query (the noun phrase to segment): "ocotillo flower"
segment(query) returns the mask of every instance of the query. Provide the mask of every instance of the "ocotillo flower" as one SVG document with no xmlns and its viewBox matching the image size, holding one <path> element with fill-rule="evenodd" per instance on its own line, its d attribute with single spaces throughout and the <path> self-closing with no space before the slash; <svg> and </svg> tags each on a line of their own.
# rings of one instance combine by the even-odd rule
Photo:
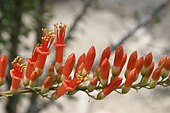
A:
<svg viewBox="0 0 170 113">
<path fill-rule="evenodd" d="M 73 69 L 75 62 L 75 54 L 73 53 L 69 55 L 63 68 L 63 75 L 65 79 L 69 79 L 69 77 Z"/>
<path fill-rule="evenodd" d="M 161 75 L 164 80 L 169 74 L 170 68 L 170 58 L 168 58 L 165 62 L 161 71 Z"/>
<path fill-rule="evenodd" d="M 63 84 L 52 94 L 51 99 L 54 100 L 58 99 L 60 97 L 65 94 L 69 91 L 73 91 L 77 86 L 77 83 L 76 82 L 72 80 L 73 81 L 69 80 L 65 80 L 61 83 Z"/>
<path fill-rule="evenodd" d="M 126 80 L 122 89 L 122 93 L 127 93 L 130 89 L 132 84 L 135 80 L 137 75 L 137 72 L 135 68 L 129 72 L 127 76 Z"/>
<path fill-rule="evenodd" d="M 133 68 L 134 70 L 135 64 L 137 60 L 138 54 L 137 56 L 137 51 L 134 51 L 130 56 L 128 61 L 127 68 L 125 72 L 125 76 L 126 78 L 130 70 L 131 71 Z"/>
<path fill-rule="evenodd" d="M 154 63 L 153 61 L 149 69 L 149 72 L 142 78 L 141 83 L 144 84 L 148 83 L 148 81 L 152 72 L 154 68 Z"/>
<path fill-rule="evenodd" d="M 10 89 L 13 93 L 17 93 L 20 83 L 21 80 L 23 79 L 24 75 L 25 64 L 23 63 L 22 58 L 18 57 L 16 57 L 13 61 L 12 63 L 13 67 L 14 68 L 10 70 L 10 74 L 12 78 L 12 82 L 11 89 Z"/>
<path fill-rule="evenodd" d="M 143 60 L 144 62 L 143 57 L 144 56 L 140 57 L 137 61 L 136 60 L 135 67 L 138 75 L 141 71 L 143 66 Z"/>
<path fill-rule="evenodd" d="M 150 86 L 150 88 L 155 88 L 157 84 L 158 79 L 159 80 L 161 72 L 161 67 L 157 67 L 154 71 L 151 79 L 149 84 Z"/>
<path fill-rule="evenodd" d="M 112 74 L 113 78 L 116 76 L 118 76 L 120 72 L 123 58 L 124 52 L 122 45 L 120 45 L 120 47 L 119 45 L 117 49 L 116 49 L 114 61 L 112 69 Z"/>
<path fill-rule="evenodd" d="M 112 82 L 108 84 L 97 96 L 98 99 L 103 99 L 104 98 L 111 93 L 111 92 L 119 87 L 122 81 L 122 78 L 121 77 L 117 77 L 111 81 Z"/>
<path fill-rule="evenodd" d="M 89 92 L 93 91 L 95 88 L 97 84 L 98 80 L 97 76 L 96 78 L 95 76 L 90 82 L 87 87 Z"/>
<path fill-rule="evenodd" d="M 33 71 L 30 77 L 29 86 L 30 87 L 34 87 L 35 86 L 39 75 L 38 75 L 36 71 Z"/>
<path fill-rule="evenodd" d="M 78 72 L 79 68 L 79 67 L 83 62 L 84 64 L 84 62 L 86 55 L 84 52 L 78 59 L 77 64 L 75 69 L 74 78 Z"/>
<path fill-rule="evenodd" d="M 103 86 L 106 86 L 108 82 L 108 79 L 110 71 L 110 64 L 107 58 L 105 58 L 102 63 L 100 69 L 99 73 L 100 77 L 100 81 Z"/>
<path fill-rule="evenodd" d="M 103 59 L 104 61 L 106 57 L 108 60 L 109 60 L 111 52 L 110 48 L 108 47 L 106 48 L 105 48 L 101 56 L 100 63 L 99 62 L 99 67 L 100 67 L 103 61 Z"/>
<path fill-rule="evenodd" d="M 143 67 L 141 72 L 142 76 L 144 76 L 148 73 L 150 65 L 151 65 L 153 58 L 151 51 L 149 54 L 147 54 L 144 60 Z"/>
<path fill-rule="evenodd" d="M 54 40 L 54 38 L 55 36 L 53 31 L 49 31 L 47 35 L 46 32 L 46 30 L 44 29 L 42 29 L 42 42 L 41 46 L 37 47 L 38 56 L 35 66 L 36 67 L 35 70 L 39 76 L 42 75 L 43 70 L 46 60 L 48 54 L 49 56 L 50 52 L 49 50 Z"/>
<path fill-rule="evenodd" d="M 35 68 L 35 64 L 37 60 L 38 54 L 37 50 L 36 49 L 37 46 L 35 46 L 33 50 L 33 53 L 31 58 L 27 58 L 28 66 L 27 64 L 26 73 L 26 77 L 25 75 L 23 84 L 26 86 L 30 85 L 29 84 L 30 77 L 32 72 L 33 72 Z"/>
<path fill-rule="evenodd" d="M 126 62 L 127 58 L 127 53 L 124 53 L 123 56 L 122 62 L 120 68 L 119 74 L 120 74 Z"/>
<path fill-rule="evenodd" d="M 3 54 L 0 58 L 0 86 L 4 84 L 5 80 L 6 70 L 8 62 L 8 60 L 5 54 Z"/>
<path fill-rule="evenodd" d="M 83 75 L 85 75 L 89 73 L 91 69 L 94 62 L 94 60 L 96 55 L 96 51 L 94 46 L 93 46 L 88 50 L 87 55 L 84 61 L 84 64 Z"/>
<path fill-rule="evenodd" d="M 41 89 L 41 93 L 43 93 L 43 94 L 48 92 L 52 82 L 52 80 L 51 76 L 49 76 L 45 78 L 43 84 L 43 85 Z"/>
<path fill-rule="evenodd" d="M 160 60 L 158 64 L 158 66 L 163 66 L 168 58 L 168 56 L 164 55 L 166 56 L 163 56 Z"/>
<path fill-rule="evenodd" d="M 56 47 L 56 55 L 55 59 L 56 65 L 56 69 L 57 71 L 59 67 L 59 70 L 62 65 L 63 60 L 64 48 L 65 48 L 64 39 L 66 31 L 66 27 L 68 27 L 64 24 L 60 23 L 60 24 L 59 26 L 57 22 L 54 26 L 56 37 L 56 41 L 54 46 Z"/>
</svg>

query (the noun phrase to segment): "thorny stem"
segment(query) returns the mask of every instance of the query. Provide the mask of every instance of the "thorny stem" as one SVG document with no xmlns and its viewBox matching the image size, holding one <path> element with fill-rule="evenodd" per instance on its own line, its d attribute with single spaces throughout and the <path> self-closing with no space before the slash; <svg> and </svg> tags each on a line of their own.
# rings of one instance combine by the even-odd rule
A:
<svg viewBox="0 0 170 113">
<path fill-rule="evenodd" d="M 27 87 L 23 89 L 18 90 L 18 94 L 34 93 L 38 94 L 36 95 L 41 95 L 41 96 L 46 98 L 51 99 L 47 94 L 43 94 L 39 91 L 41 91 L 41 86 L 36 86 L 38 87 L 31 88 Z M 81 91 L 85 93 L 91 98 L 96 99 L 94 100 L 98 100 L 95 96 L 90 94 L 90 92 L 88 92 L 87 87 L 88 86 L 78 86 L 76 89 L 76 90 Z M 149 86 L 148 88 L 149 84 L 149 83 L 144 84 L 138 83 L 139 84 L 135 84 L 130 87 L 134 89 L 137 91 L 142 88 L 151 89 Z M 162 87 L 166 87 L 170 86 L 170 79 L 165 79 L 167 80 L 159 80 L 161 81 L 157 82 L 157 85 L 164 86 Z M 0 92 L 0 97 L 8 97 L 13 96 L 13 95 L 12 91 L 3 91 L 5 92 Z M 120 94 L 123 94 L 119 91 L 118 90 L 122 89 L 123 85 L 121 85 L 114 91 Z M 50 90 L 51 91 L 58 89 L 59 86 L 57 85 L 55 85 L 51 87 Z M 94 89 L 97 90 L 101 90 L 105 87 L 101 86 L 98 86 Z"/>
</svg>

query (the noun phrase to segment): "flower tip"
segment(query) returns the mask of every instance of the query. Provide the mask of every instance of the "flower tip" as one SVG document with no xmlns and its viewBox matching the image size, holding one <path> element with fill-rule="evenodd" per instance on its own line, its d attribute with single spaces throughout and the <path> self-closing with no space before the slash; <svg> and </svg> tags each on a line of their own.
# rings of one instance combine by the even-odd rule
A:
<svg viewBox="0 0 170 113">
<path fill-rule="evenodd" d="M 160 66 L 164 65 L 168 58 L 168 56 L 166 55 L 164 56 L 160 59 L 160 60 L 158 64 L 158 66 Z"/>
<path fill-rule="evenodd" d="M 165 69 L 169 71 L 170 71 L 170 58 L 168 58 L 165 63 L 164 66 Z"/>
<path fill-rule="evenodd" d="M 110 47 L 106 47 L 108 48 L 105 48 L 102 54 L 100 61 L 99 66 L 101 66 L 102 62 L 105 58 L 109 59 L 110 57 L 111 52 Z"/>
<path fill-rule="evenodd" d="M 152 52 L 151 52 L 147 54 L 144 61 L 144 65 L 145 67 L 149 67 L 151 64 L 153 59 Z"/>
</svg>

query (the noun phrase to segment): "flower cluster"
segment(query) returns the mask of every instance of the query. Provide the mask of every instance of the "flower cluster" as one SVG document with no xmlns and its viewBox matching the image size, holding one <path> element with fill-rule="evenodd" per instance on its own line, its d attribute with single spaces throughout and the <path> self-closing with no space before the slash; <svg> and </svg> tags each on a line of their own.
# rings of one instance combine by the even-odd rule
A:
<svg viewBox="0 0 170 113">
<path fill-rule="evenodd" d="M 32 52 L 32 56 L 26 59 L 27 61 L 27 67 L 23 62 L 22 58 L 16 57 L 12 63 L 13 67 L 10 71 L 11 77 L 12 78 L 11 91 L 14 94 L 19 92 L 20 83 L 23 78 L 23 84 L 26 89 L 32 89 L 29 91 L 35 91 L 42 95 L 45 94 L 49 95 L 48 91 L 49 92 L 55 90 L 50 97 L 53 101 L 66 94 L 74 95 L 77 91 L 81 90 L 85 92 L 90 96 L 94 98 L 99 100 L 104 98 L 108 95 L 114 90 L 119 93 L 124 94 L 129 92 L 131 88 L 138 89 L 143 87 L 150 88 L 155 88 L 157 84 L 165 85 L 164 83 L 170 80 L 169 72 L 170 70 L 170 58 L 167 56 L 163 56 L 156 67 L 154 63 L 153 58 L 151 51 L 144 58 L 143 56 L 139 57 L 137 51 L 135 51 L 128 57 L 126 52 L 124 50 L 122 45 L 119 45 L 116 49 L 114 56 L 113 64 L 109 61 L 110 59 L 111 51 L 109 47 L 105 48 L 102 53 L 99 64 L 94 67 L 92 72 L 93 76 L 89 76 L 92 69 L 96 55 L 96 50 L 93 45 L 87 52 L 82 54 L 78 59 L 76 64 L 76 58 L 74 53 L 71 53 L 63 64 L 63 57 L 65 45 L 64 43 L 64 39 L 66 32 L 66 25 L 59 23 L 54 25 L 54 30 L 49 30 L 47 33 L 46 29 L 42 29 L 42 40 L 41 44 L 36 44 Z M 47 57 L 50 53 L 50 47 L 54 44 L 56 52 L 55 57 L 55 64 L 49 64 L 48 69 L 47 75 L 43 81 L 41 86 L 37 86 L 37 81 L 43 73 L 45 64 Z M 0 58 L 0 86 L 5 82 L 5 78 L 6 70 L 8 62 L 7 57 L 3 54 Z M 99 92 L 95 97 L 89 93 L 95 90 Z M 123 66 L 125 69 L 124 77 L 122 76 L 122 72 Z M 76 65 L 75 70 L 73 75 L 71 75 L 74 68 L 74 65 Z M 127 62 L 127 67 L 123 65 Z M 23 71 L 26 67 L 26 72 Z M 159 81 L 161 77 L 163 80 Z M 84 82 L 88 83 L 86 86 Z"/>
</svg>

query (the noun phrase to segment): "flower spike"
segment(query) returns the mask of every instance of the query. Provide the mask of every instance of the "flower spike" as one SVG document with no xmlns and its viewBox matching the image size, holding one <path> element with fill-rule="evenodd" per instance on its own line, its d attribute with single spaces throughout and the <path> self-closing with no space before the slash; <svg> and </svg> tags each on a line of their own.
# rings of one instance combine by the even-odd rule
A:
<svg viewBox="0 0 170 113">
<path fill-rule="evenodd" d="M 0 58 L 0 86 L 4 84 L 5 80 L 6 71 L 8 62 L 8 60 L 5 54 L 3 54 Z"/>
</svg>

